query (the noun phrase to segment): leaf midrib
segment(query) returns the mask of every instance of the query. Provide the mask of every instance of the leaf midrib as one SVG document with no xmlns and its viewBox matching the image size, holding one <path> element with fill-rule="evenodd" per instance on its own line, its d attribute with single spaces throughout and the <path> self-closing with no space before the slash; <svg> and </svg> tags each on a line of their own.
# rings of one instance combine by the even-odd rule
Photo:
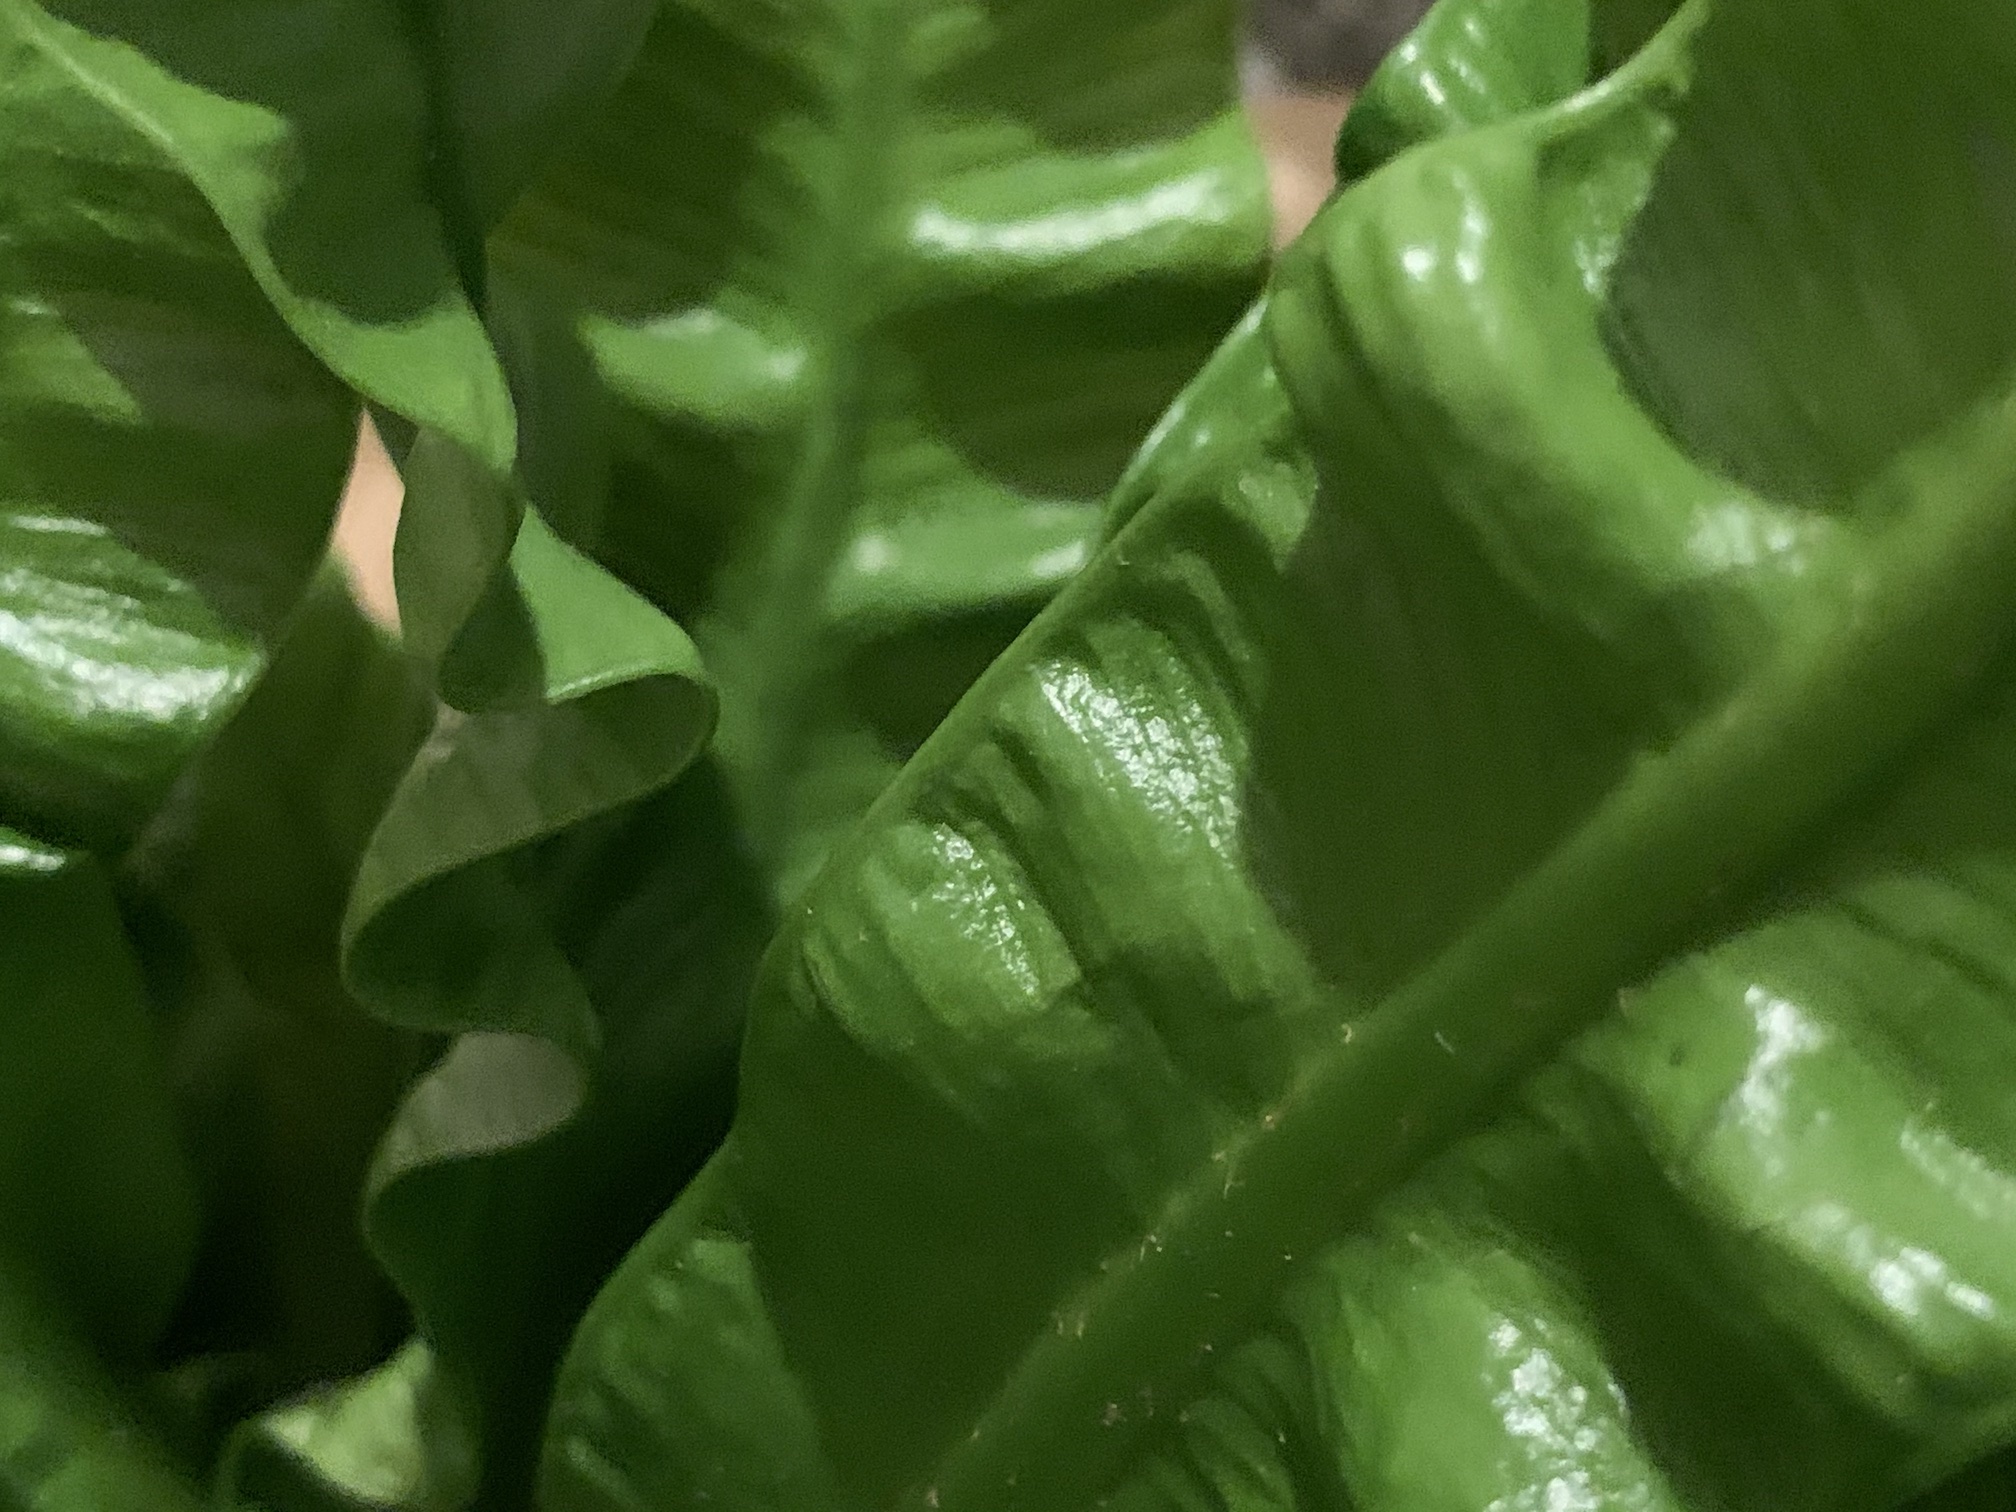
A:
<svg viewBox="0 0 2016 1512">
<path fill-rule="evenodd" d="M 846 544 L 860 484 L 879 373 L 871 331 L 878 320 L 885 275 L 880 265 L 892 220 L 910 84 L 904 65 L 914 24 L 914 0 L 883 0 L 847 9 L 846 68 L 835 100 L 838 165 L 819 202 L 824 234 L 800 238 L 796 275 L 812 390 L 796 446 L 796 460 L 761 556 L 746 633 L 752 680 L 746 694 L 749 738 L 740 784 L 757 852 L 775 861 L 788 838 L 788 789 L 803 757 L 815 687 L 829 671 L 822 647 L 826 590 Z"/>
<path fill-rule="evenodd" d="M 1583 824 L 1422 971 L 1341 1034 L 1238 1139 L 1171 1193 L 1155 1226 L 1104 1261 L 1060 1311 L 1085 1326 L 1033 1339 L 970 1430 L 902 1502 L 915 1512 L 1080 1506 L 1111 1482 L 1128 1459 L 1142 1425 L 1113 1418 L 1109 1404 L 1141 1395 L 1180 1404 L 1201 1375 L 1208 1345 L 1234 1342 L 1284 1284 L 1295 1261 L 1336 1237 L 1423 1162 L 1484 1120 L 1495 1100 L 1610 1005 L 1615 993 L 1764 879 L 1775 864 L 1977 681 L 2008 639 L 2007 611 L 2016 583 L 2016 399 L 1987 403 L 1939 442 L 1899 459 L 1881 488 L 1914 496 L 1911 507 L 1859 564 L 1816 586 L 1826 605 L 1763 658 L 1759 670 L 1662 753 L 1646 757 Z M 1160 512 L 1151 508 L 1124 532 L 1145 555 Z"/>
</svg>

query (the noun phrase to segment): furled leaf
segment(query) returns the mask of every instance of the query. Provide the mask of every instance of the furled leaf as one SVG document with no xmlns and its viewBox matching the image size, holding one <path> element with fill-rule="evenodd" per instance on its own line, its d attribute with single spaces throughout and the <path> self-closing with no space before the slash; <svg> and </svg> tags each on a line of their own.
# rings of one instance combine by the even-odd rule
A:
<svg viewBox="0 0 2016 1512">
<path fill-rule="evenodd" d="M 2006 825 L 2016 516 L 2015 31 L 2002 13 L 1969 5 L 1693 0 L 1619 73 L 1554 107 L 1524 95 L 1365 174 L 1288 255 L 1260 321 L 1235 335 L 1129 477 L 1106 549 L 963 701 L 836 856 L 765 961 L 729 1141 L 589 1310 L 558 1387 L 541 1482 L 548 1512 L 697 1504 L 734 1508 L 1831 1508 L 1892 1506 L 2016 1433 Z"/>
<path fill-rule="evenodd" d="M 4 1230 L 6 1485 L 37 1506 L 174 1506 L 170 1458 L 84 1353 L 93 1344 L 131 1377 L 160 1339 L 189 1271 L 199 1216 L 150 1003 L 108 877 L 108 859 L 129 844 L 252 686 L 321 553 L 355 433 L 355 402 L 286 328 L 221 222 L 147 118 L 80 76 L 58 25 L 31 6 L 0 7 L 0 825 L 0 938 L 0 1079 L 5 1079 Z"/>
</svg>

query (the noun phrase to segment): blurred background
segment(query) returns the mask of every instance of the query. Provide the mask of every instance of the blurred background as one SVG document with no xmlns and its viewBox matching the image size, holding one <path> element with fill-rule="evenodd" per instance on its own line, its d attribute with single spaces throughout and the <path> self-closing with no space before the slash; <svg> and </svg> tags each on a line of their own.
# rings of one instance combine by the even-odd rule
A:
<svg viewBox="0 0 2016 1512">
<path fill-rule="evenodd" d="M 1243 81 L 1250 111 L 1268 161 L 1275 210 L 1277 243 L 1285 243 L 1309 219 L 1331 186 L 1330 148 L 1350 97 L 1427 9 L 1429 0 L 1248 0 L 1248 40 Z"/>
<path fill-rule="evenodd" d="M 1417 22 L 1428 7 L 1427 0 L 1249 0 L 1250 29 L 1257 81 L 1309 92 L 1348 90 L 1363 82 L 1387 51 Z"/>
</svg>

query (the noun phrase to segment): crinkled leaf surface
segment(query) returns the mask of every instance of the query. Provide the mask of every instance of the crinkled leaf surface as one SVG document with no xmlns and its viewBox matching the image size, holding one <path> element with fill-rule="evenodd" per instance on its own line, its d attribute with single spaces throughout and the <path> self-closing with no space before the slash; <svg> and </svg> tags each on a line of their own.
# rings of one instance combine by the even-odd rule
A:
<svg viewBox="0 0 2016 1512">
<path fill-rule="evenodd" d="M 2016 1132 L 2009 1095 L 2011 562 L 2016 562 L 2015 22 L 1992 7 L 1694 0 L 1616 74 L 1556 105 L 1523 85 L 1364 174 L 1288 255 L 1266 304 L 1179 405 L 1123 494 L 1112 541 L 960 705 L 823 872 L 764 965 L 728 1144 L 597 1298 L 562 1372 L 542 1476 L 544 1507 L 1267 1508 L 1882 1508 L 1933 1484 L 2016 1430 Z M 1611 10 L 1564 11 L 1575 53 L 1539 76 L 1582 79 Z M 1945 1504 L 1999 1505 L 1993 1468 Z"/>
</svg>

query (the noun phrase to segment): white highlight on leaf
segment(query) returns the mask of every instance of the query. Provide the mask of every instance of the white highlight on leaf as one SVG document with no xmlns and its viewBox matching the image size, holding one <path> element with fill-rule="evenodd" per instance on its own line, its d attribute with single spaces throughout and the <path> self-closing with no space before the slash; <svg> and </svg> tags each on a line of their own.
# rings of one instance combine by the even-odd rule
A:
<svg viewBox="0 0 2016 1512">
<path fill-rule="evenodd" d="M 1802 535 L 1794 523 L 1745 500 L 1730 498 L 1695 513 L 1686 546 L 1687 555 L 1707 568 L 1726 570 L 1754 567 L 1775 560 L 1788 569 L 1798 570 Z"/>
<path fill-rule="evenodd" d="M 1596 1512 L 1600 1509 L 1649 1506 L 1647 1487 L 1637 1486 L 1620 1501 L 1616 1488 L 1599 1486 L 1587 1465 L 1604 1447 L 1606 1425 L 1599 1411 L 1622 1412 L 1622 1399 L 1613 1382 L 1605 1395 L 1599 1398 L 1558 1359 L 1543 1337 L 1502 1316 L 1489 1333 L 1492 1349 L 1502 1359 L 1514 1360 L 1505 1385 L 1493 1398 L 1493 1409 L 1506 1431 L 1521 1441 L 1534 1480 L 1490 1502 L 1484 1512 Z"/>
<path fill-rule="evenodd" d="M 1140 800 L 1153 811 L 1202 829 L 1209 843 L 1218 850 L 1230 847 L 1236 837 L 1238 777 L 1218 730 L 1193 696 L 1177 697 L 1169 685 L 1155 690 L 1156 696 L 1127 700 L 1081 665 L 1066 663 L 1048 669 L 1041 683 L 1046 701 L 1073 734 L 1114 766 Z"/>
<path fill-rule="evenodd" d="M 1473 201 L 1465 206 L 1453 261 L 1457 276 L 1464 283 L 1474 285 L 1481 283 L 1484 270 L 1483 252 L 1491 234 L 1491 222 L 1480 205 Z"/>
<path fill-rule="evenodd" d="M 881 532 L 870 532 L 857 537 L 850 548 L 850 565 L 855 571 L 865 574 L 882 572 L 894 565 L 899 554 L 888 536 Z"/>
<path fill-rule="evenodd" d="M 989 947 L 995 966 L 1013 979 L 1017 1001 L 1033 1007 L 1045 1001 L 1039 969 L 1011 903 L 994 876 L 991 867 L 966 836 L 948 826 L 936 827 L 932 837 L 942 870 L 932 889 L 932 901 L 953 918 L 962 939 Z"/>
<path fill-rule="evenodd" d="M 1939 1307 L 1950 1308 L 1985 1322 L 1994 1320 L 1999 1311 L 1990 1295 L 1955 1276 L 1947 1262 L 1933 1252 L 1882 1233 L 1838 1203 L 1822 1202 L 1802 1213 L 1797 1227 L 1811 1239 L 1819 1240 L 1846 1260 L 1866 1280 L 1870 1290 L 1886 1309 L 1914 1320 Z"/>
<path fill-rule="evenodd" d="M 756 357 L 756 366 L 765 377 L 784 384 L 799 378 L 806 365 L 808 355 L 802 347 L 774 344 L 760 333 L 710 306 L 698 306 L 650 319 L 633 328 L 640 333 L 656 339 L 681 343 L 707 342 L 734 343 Z"/>
<path fill-rule="evenodd" d="M 1898 1144 L 1907 1161 L 1929 1182 L 1962 1205 L 1975 1218 L 2001 1226 L 2016 1228 L 2016 1181 L 1981 1154 L 1958 1143 L 1946 1131 L 1913 1121 L 1904 1127 Z"/>
<path fill-rule="evenodd" d="M 0 839 L 0 869 L 41 873 L 51 873 L 61 870 L 65 863 L 65 857 L 57 852 Z"/>
<path fill-rule="evenodd" d="M 1165 182 L 1138 194 L 1089 207 L 1067 208 L 1018 220 L 990 222 L 966 218 L 939 205 L 927 204 L 918 210 L 909 228 L 912 242 L 927 252 L 958 255 L 987 254 L 1042 262 L 1082 254 L 1155 231 L 1229 221 L 1239 209 L 1222 173 L 1214 168 Z"/>
<path fill-rule="evenodd" d="M 1780 1142 L 1787 1115 L 1786 1101 L 1794 1061 L 1827 1045 L 1828 1032 L 1793 1003 L 1754 983 L 1745 990 L 1745 1006 L 1752 1012 L 1757 1032 L 1757 1046 L 1731 1101 L 1732 1112 L 1758 1149 L 1770 1176 L 1782 1174 L 1786 1161 Z"/>
<path fill-rule="evenodd" d="M 1074 574 L 1085 564 L 1089 554 L 1089 544 L 1081 540 L 1052 548 L 1034 557 L 1030 563 L 1030 574 L 1040 581 L 1062 580 Z"/>
<path fill-rule="evenodd" d="M 80 718 L 110 716 L 167 722 L 212 707 L 236 689 L 244 674 L 235 666 L 137 665 L 120 658 L 136 606 L 126 596 L 73 584 L 58 584 L 32 573 L 0 571 L 0 598 L 52 606 L 53 611 L 22 612 L 0 606 L 0 648 L 39 673 L 38 684 Z M 149 637 L 186 639 L 159 627 L 148 626 Z"/>
</svg>

